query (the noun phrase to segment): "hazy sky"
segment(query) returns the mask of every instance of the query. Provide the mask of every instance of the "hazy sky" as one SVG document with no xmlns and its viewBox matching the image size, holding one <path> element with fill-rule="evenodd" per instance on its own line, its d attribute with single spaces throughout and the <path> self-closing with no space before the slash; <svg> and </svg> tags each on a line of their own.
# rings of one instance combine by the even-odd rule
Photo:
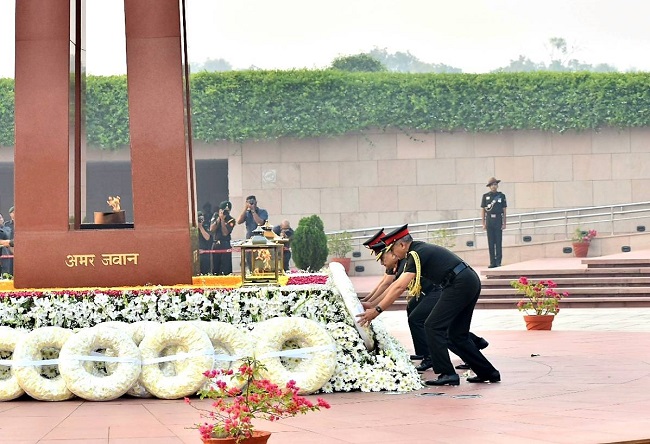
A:
<svg viewBox="0 0 650 444">
<path fill-rule="evenodd" d="M 263 69 L 326 68 L 335 57 L 369 51 L 375 47 L 386 48 L 390 52 L 409 51 L 424 62 L 445 64 L 460 68 L 465 72 L 486 72 L 505 65 L 522 54 L 537 62 L 549 62 L 548 40 L 552 37 L 564 37 L 573 49 L 572 57 L 589 64 L 608 63 L 621 70 L 636 69 L 650 72 L 650 27 L 647 22 L 650 3 L 646 0 L 331 0 L 319 2 L 299 0 L 187 0 L 189 61 L 201 63 L 208 58 L 224 58 L 237 70 L 255 66 Z M 89 74 L 105 74 L 125 73 L 123 0 L 87 0 L 87 65 Z M 0 0 L 0 77 L 14 77 L 14 0 Z"/>
</svg>

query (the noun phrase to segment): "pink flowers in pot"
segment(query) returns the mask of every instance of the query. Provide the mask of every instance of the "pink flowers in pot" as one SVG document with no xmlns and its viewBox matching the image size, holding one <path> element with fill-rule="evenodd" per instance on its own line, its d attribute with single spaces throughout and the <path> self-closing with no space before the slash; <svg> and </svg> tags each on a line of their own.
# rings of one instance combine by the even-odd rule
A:
<svg viewBox="0 0 650 444">
<path fill-rule="evenodd" d="M 559 293 L 554 289 L 558 286 L 551 280 L 541 280 L 537 282 L 522 276 L 517 280 L 510 281 L 511 286 L 517 290 L 517 292 L 523 294 L 524 298 L 518 302 L 517 307 L 519 311 L 524 311 L 528 314 L 541 315 L 556 315 L 559 311 L 559 301 L 564 297 L 568 296 L 568 292 Z"/>
<path fill-rule="evenodd" d="M 571 242 L 578 243 L 590 243 L 593 238 L 597 236 L 597 230 L 582 230 L 579 226 L 575 231 Z"/>
<path fill-rule="evenodd" d="M 304 397 L 298 395 L 299 390 L 294 381 L 289 381 L 283 389 L 267 379 L 261 379 L 259 375 L 262 364 L 254 358 L 248 357 L 242 360 L 243 364 L 237 371 L 229 370 L 210 370 L 203 373 L 209 380 L 209 388 L 199 391 L 200 399 L 212 398 L 211 410 L 196 407 L 187 397 L 185 402 L 201 412 L 201 416 L 207 420 L 203 423 L 196 425 L 203 439 L 212 438 L 234 437 L 238 443 L 252 436 L 255 429 L 252 419 L 262 419 L 273 421 L 306 413 L 310 411 L 317 411 L 321 408 L 329 409 L 330 405 L 320 397 L 315 403 Z M 224 380 L 230 380 L 230 385 Z"/>
</svg>

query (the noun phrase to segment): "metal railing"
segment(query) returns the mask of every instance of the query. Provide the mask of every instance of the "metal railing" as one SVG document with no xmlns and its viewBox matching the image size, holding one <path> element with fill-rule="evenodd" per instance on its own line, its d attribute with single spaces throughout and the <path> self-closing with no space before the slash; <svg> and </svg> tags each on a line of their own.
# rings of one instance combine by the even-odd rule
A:
<svg viewBox="0 0 650 444">
<path fill-rule="evenodd" d="M 576 229 L 595 229 L 602 234 L 607 233 L 611 235 L 641 231 L 645 230 L 645 225 L 636 226 L 633 221 L 642 220 L 650 220 L 650 202 L 637 202 L 635 203 L 619 204 L 512 214 L 507 214 L 507 226 L 504 232 L 503 245 L 519 245 L 524 243 L 571 239 Z M 463 242 L 462 248 L 476 248 L 478 237 L 485 237 L 480 217 L 472 218 L 420 223 L 409 223 L 409 231 L 414 239 L 437 243 L 450 247 L 449 243 L 459 246 L 457 242 Z M 386 234 L 401 225 L 330 231 L 328 235 L 347 231 L 352 237 L 354 251 L 359 251 L 365 241 L 383 227 Z"/>
</svg>

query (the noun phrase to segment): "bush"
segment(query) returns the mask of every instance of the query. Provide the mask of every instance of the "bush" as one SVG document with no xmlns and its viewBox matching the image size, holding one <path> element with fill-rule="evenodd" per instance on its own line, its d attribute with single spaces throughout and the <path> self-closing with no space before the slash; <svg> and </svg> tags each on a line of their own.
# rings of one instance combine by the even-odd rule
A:
<svg viewBox="0 0 650 444">
<path fill-rule="evenodd" d="M 328 137 L 375 128 L 399 128 L 415 132 L 449 131 L 498 132 L 509 130 L 578 131 L 608 127 L 622 128 L 650 126 L 650 73 L 552 73 L 548 72 L 481 74 L 414 74 L 379 72 L 351 72 L 330 69 L 322 70 L 202 72 L 191 75 L 192 114 L 192 131 L 194 139 L 210 143 L 221 140 L 270 140 L 282 137 Z M 126 76 L 87 76 L 87 121 L 88 145 L 109 149 L 118 149 L 129 144 L 128 100 Z M 0 146 L 14 146 L 14 79 L 0 79 Z"/>
<path fill-rule="evenodd" d="M 293 259 L 298 269 L 315 271 L 320 270 L 325 264 L 328 255 L 327 242 L 327 237 L 324 231 L 324 224 L 318 215 L 301 218 L 294 233 L 291 245 Z"/>
</svg>

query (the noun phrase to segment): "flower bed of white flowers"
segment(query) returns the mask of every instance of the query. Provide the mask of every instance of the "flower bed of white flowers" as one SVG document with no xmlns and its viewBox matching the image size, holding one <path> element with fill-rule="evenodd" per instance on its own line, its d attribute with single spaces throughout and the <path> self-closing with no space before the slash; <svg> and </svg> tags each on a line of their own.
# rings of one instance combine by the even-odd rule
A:
<svg viewBox="0 0 650 444">
<path fill-rule="evenodd" d="M 277 317 L 304 317 L 323 325 L 336 342 L 336 365 L 332 377 L 319 389 L 323 392 L 348 391 L 409 391 L 421 388 L 421 380 L 402 345 L 387 332 L 380 319 L 373 321 L 372 328 L 362 333 L 371 337 L 374 348 L 368 351 L 368 337 L 363 339 L 350 311 L 350 300 L 356 296 L 349 280 L 334 271 L 335 279 L 328 270 L 329 279 L 326 284 L 313 284 L 225 289 L 190 287 L 149 287 L 145 289 L 70 291 L 53 291 L 0 293 L 0 325 L 28 331 L 45 326 L 56 326 L 75 330 L 117 320 L 129 324 L 151 321 L 160 323 L 189 320 L 219 321 L 234 325 L 245 333 L 252 332 L 256 323 Z M 8 379 L 11 374 L 10 367 L 0 365 L 0 381 Z M 0 350 L 0 357 L 7 357 L 7 352 Z"/>
</svg>

